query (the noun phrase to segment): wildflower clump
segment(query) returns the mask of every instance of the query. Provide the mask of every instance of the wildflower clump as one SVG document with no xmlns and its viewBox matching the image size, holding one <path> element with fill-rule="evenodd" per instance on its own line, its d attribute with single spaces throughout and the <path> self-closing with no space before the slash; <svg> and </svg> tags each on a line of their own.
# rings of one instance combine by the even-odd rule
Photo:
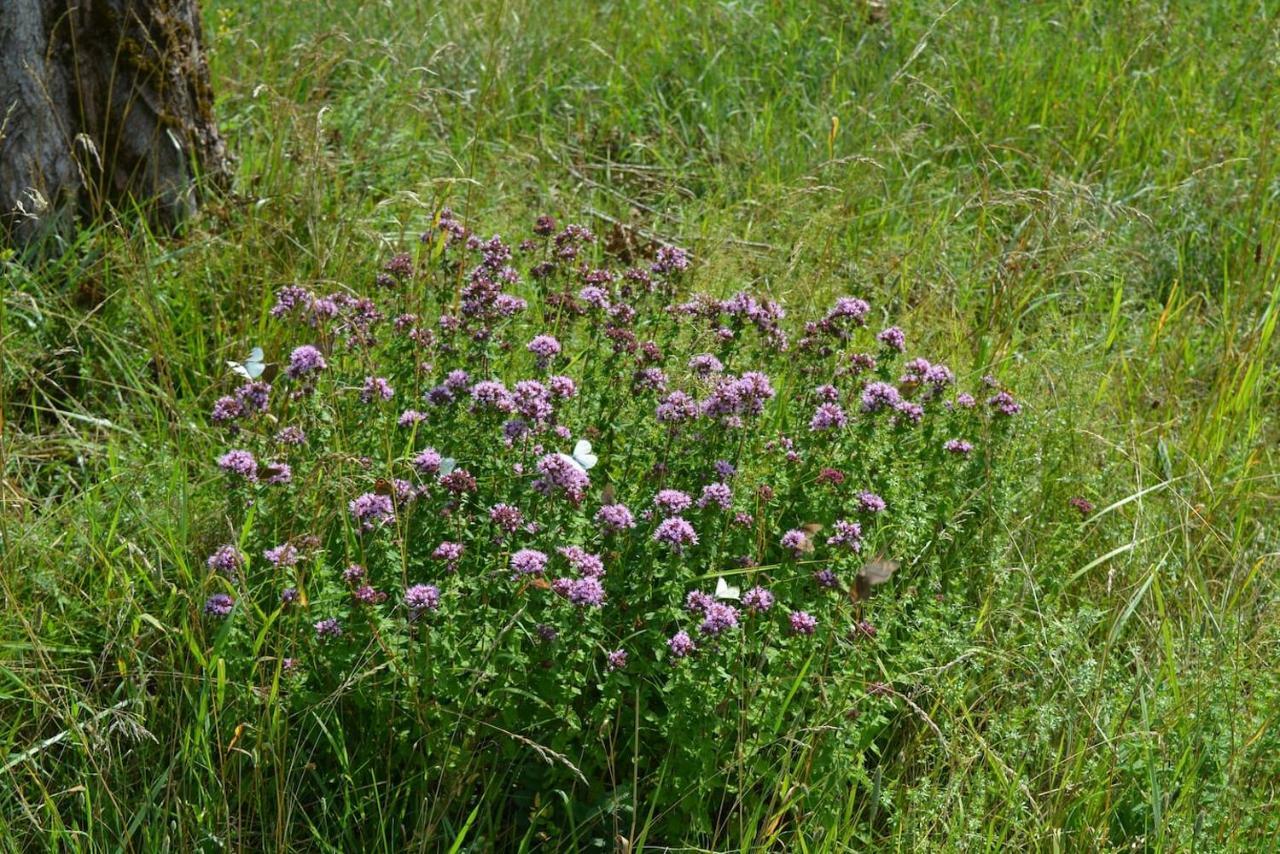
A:
<svg viewBox="0 0 1280 854">
<path fill-rule="evenodd" d="M 689 782 L 722 766 L 718 735 L 731 747 L 743 726 L 768 728 L 797 710 L 800 668 L 828 667 L 829 686 L 810 706 L 822 726 L 844 732 L 822 742 L 830 761 L 858 762 L 852 748 L 878 721 L 822 705 L 868 701 L 867 682 L 892 671 L 895 653 L 909 658 L 911 626 L 926 618 L 947 619 L 952 579 L 938 573 L 942 555 L 980 563 L 986 553 L 979 512 L 997 506 L 1001 444 L 1025 406 L 992 376 L 976 384 L 910 346 L 925 336 L 869 325 L 879 310 L 860 295 L 842 295 L 800 319 L 763 293 L 698 293 L 690 253 L 665 245 L 645 264 L 614 264 L 590 228 L 540 218 L 522 243 L 475 233 L 446 209 L 413 252 L 397 254 L 361 283 L 327 293 L 292 284 L 276 293 L 270 378 L 212 390 L 209 423 L 225 440 L 208 471 L 221 482 L 234 536 L 194 557 L 208 572 L 192 595 L 205 631 L 226 632 L 222 653 L 240 684 L 271 684 L 264 668 L 291 661 L 286 702 L 305 705 L 329 697 L 416 730 L 427 750 L 499 750 L 484 761 L 522 762 L 525 739 L 574 756 L 584 774 L 615 771 L 600 733 L 644 727 L 648 738 L 666 738 Z M 886 556 L 899 569 L 869 599 L 861 573 L 872 555 Z M 531 763 L 529 786 L 546 782 L 546 764 Z M 752 743 L 764 762 L 776 761 L 764 736 Z M 743 720 L 715 711 L 733 697 Z M 520 735 L 493 747 L 495 729 Z M 878 660 L 863 650 L 874 635 Z"/>
</svg>

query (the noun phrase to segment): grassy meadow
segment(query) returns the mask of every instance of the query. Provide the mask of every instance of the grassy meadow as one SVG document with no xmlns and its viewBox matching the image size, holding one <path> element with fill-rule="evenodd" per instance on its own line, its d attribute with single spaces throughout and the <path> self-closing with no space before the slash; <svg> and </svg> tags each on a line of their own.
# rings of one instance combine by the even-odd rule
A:
<svg viewBox="0 0 1280 854">
<path fill-rule="evenodd" d="M 1262 851 L 1280 848 L 1280 429 L 1280 163 L 1280 9 L 1260 0 L 992 0 L 395 3 L 348 0 L 207 0 L 202 6 L 222 129 L 238 160 L 233 190 L 209 201 L 179 235 L 152 235 L 133 217 L 88 226 L 40 262 L 0 261 L 0 850 L 142 851 L 841 850 Z M 871 303 L 870 333 L 896 323 L 917 354 L 947 363 L 966 389 L 993 373 L 1023 407 L 962 500 L 933 481 L 933 461 L 909 467 L 890 486 L 910 510 L 882 534 L 905 566 L 864 605 L 880 636 L 840 654 L 804 655 L 793 634 L 756 670 L 746 652 L 721 675 L 743 686 L 739 727 L 699 718 L 703 654 L 675 664 L 635 647 L 627 683 L 601 675 L 601 698 L 560 742 L 547 720 L 487 718 L 460 700 L 457 729 L 442 729 L 399 647 L 351 657 L 341 679 L 286 691 L 280 668 L 251 664 L 285 654 L 269 618 L 221 633 L 204 614 L 206 557 L 241 521 L 215 460 L 235 444 L 209 413 L 230 387 L 226 365 L 259 345 L 278 363 L 306 339 L 271 315 L 282 286 L 366 294 L 389 257 L 422 249 L 446 206 L 478 234 L 520 241 L 541 214 L 592 228 L 601 258 L 674 243 L 693 256 L 669 302 L 746 290 L 786 307 L 790 334 L 846 294 Z M 752 351 L 779 391 L 765 417 L 796 438 L 810 433 L 784 413 L 813 385 L 801 356 Z M 298 505 L 340 573 L 346 502 Z M 598 419 L 602 448 L 657 452 L 662 436 Z M 333 413 L 331 447 L 357 452 L 366 424 L 354 405 Z M 925 460 L 912 441 L 877 432 L 866 458 Z M 583 400 L 611 384 L 609 362 L 572 362 Z M 843 494 L 787 481 L 788 496 L 819 513 Z M 444 437 L 464 464 L 481 428 L 463 419 Z M 640 496 L 640 477 L 602 449 L 600 470 Z M 462 642 L 419 671 L 442 681 L 470 652 Z M 823 465 L 858 471 L 862 450 L 841 445 Z M 504 674 L 514 710 L 543 689 Z M 739 464 L 742 477 L 769 476 L 764 457 Z M 484 489 L 502 479 L 476 462 Z M 586 331 L 557 335 L 573 351 Z"/>
</svg>

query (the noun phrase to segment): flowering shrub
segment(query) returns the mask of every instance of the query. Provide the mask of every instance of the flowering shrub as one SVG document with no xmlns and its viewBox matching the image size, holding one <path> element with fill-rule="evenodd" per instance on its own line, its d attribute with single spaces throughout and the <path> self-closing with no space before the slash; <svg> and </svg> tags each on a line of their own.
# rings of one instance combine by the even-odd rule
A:
<svg viewBox="0 0 1280 854">
<path fill-rule="evenodd" d="M 726 759 L 771 764 L 791 749 L 777 739 L 783 723 L 822 724 L 835 734 L 812 738 L 813 761 L 859 768 L 866 745 L 883 729 L 895 659 L 909 661 L 911 621 L 945 611 L 951 583 L 934 569 L 983 560 L 982 520 L 997 499 L 996 447 L 1021 405 L 991 376 L 965 386 L 947 366 L 914 356 L 903 329 L 872 326 L 873 307 L 859 297 L 842 297 L 815 318 L 793 325 L 779 303 L 744 291 L 725 298 L 687 291 L 688 253 L 664 246 L 646 267 L 611 268 L 588 228 L 539 219 L 532 237 L 516 245 L 474 234 L 446 210 L 416 252 L 391 258 L 365 295 L 282 287 L 270 312 L 292 340 L 275 369 L 231 389 L 213 404 L 211 418 L 225 434 L 226 450 L 209 464 L 225 482 L 231 536 L 196 557 L 209 569 L 192 615 L 217 636 L 218 653 L 241 683 L 272 688 L 297 710 L 338 695 L 351 715 L 385 715 L 443 777 L 456 750 L 486 751 L 493 768 L 515 763 L 525 792 L 573 777 L 587 784 L 583 797 L 603 803 L 618 784 L 669 762 L 672 791 L 695 790 L 678 811 L 696 824 L 712 820 L 707 807 L 733 786 Z M 902 593 L 869 599 L 859 576 L 877 554 L 901 569 L 880 589 Z M 644 744 L 620 757 L 611 745 L 644 730 Z"/>
</svg>

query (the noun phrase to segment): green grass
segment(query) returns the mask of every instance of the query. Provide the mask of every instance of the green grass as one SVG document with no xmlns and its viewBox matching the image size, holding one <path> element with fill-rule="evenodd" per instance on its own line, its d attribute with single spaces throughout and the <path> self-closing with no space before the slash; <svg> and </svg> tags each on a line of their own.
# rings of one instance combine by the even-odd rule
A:
<svg viewBox="0 0 1280 854">
<path fill-rule="evenodd" d="M 358 748 L 335 715 L 241 721 L 227 716 L 188 623 L 189 595 L 221 498 L 206 463 L 222 446 L 206 422 L 223 359 L 279 334 L 265 314 L 280 284 L 365 283 L 392 248 L 411 244 L 442 203 L 497 232 L 521 230 L 540 212 L 589 221 L 604 235 L 616 220 L 689 246 L 697 256 L 694 285 L 715 291 L 751 285 L 799 308 L 857 292 L 965 371 L 995 365 L 1037 412 L 1039 429 L 1022 437 L 1026 475 L 986 589 L 972 590 L 955 659 L 915 674 L 919 690 L 885 734 L 873 779 L 807 779 L 801 748 L 717 834 L 647 842 L 714 849 L 1273 850 L 1280 842 L 1280 688 L 1277 571 L 1280 258 L 1278 139 L 1280 20 L 1267 2 L 889 2 L 882 22 L 865 2 L 385 3 L 218 0 L 204 6 L 222 126 L 239 160 L 235 194 L 214 202 L 176 239 L 112 222 L 85 231 L 54 260 L 26 268 L 6 262 L 0 316 L 0 585 L 0 840 L 12 850 L 252 850 L 362 850 L 614 847 L 613 821 L 563 813 L 555 791 L 513 825 L 501 779 L 473 779 L 467 791 L 433 792 L 347 760 Z M 633 813 L 641 837 L 675 796 L 657 779 L 639 781 Z M 797 804 L 810 789 L 846 799 L 840 822 L 815 828 Z M 282 781 L 313 767 L 330 776 L 324 803 L 298 804 Z M 1099 508 L 1081 525 L 1065 504 L 1080 494 Z"/>
</svg>

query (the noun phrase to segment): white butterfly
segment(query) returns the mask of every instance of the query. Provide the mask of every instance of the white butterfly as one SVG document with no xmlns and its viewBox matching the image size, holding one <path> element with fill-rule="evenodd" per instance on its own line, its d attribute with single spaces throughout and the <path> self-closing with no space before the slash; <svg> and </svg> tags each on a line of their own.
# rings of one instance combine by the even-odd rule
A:
<svg viewBox="0 0 1280 854">
<path fill-rule="evenodd" d="M 718 599 L 727 600 L 736 600 L 740 598 L 740 588 L 728 584 L 723 577 L 718 577 L 714 596 Z"/>
<path fill-rule="evenodd" d="M 597 455 L 593 454 L 591 443 L 584 439 L 582 439 L 577 442 L 571 455 L 564 455 L 584 472 L 594 467 L 598 461 Z"/>
<path fill-rule="evenodd" d="M 261 347 L 255 347 L 243 363 L 230 361 L 226 363 L 232 372 L 250 381 L 255 380 L 263 374 L 265 367 L 264 360 L 264 353 Z"/>
<path fill-rule="evenodd" d="M 442 477 L 446 476 L 456 469 L 457 461 L 451 457 L 446 457 L 441 460 L 438 469 L 438 474 Z"/>
</svg>

